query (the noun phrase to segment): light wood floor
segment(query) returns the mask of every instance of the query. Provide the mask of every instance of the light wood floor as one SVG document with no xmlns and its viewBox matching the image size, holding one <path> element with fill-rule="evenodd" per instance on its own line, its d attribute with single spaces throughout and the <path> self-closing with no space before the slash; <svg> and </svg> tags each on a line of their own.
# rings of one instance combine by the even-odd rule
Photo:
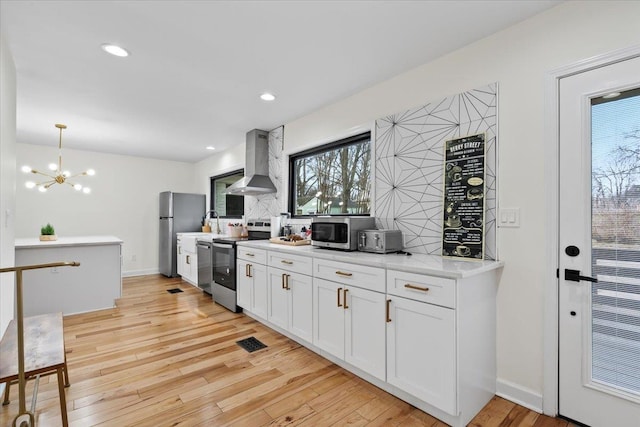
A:
<svg viewBox="0 0 640 427">
<path fill-rule="evenodd" d="M 445 426 L 438 420 L 373 386 L 299 345 L 242 314 L 234 314 L 211 302 L 211 298 L 185 282 L 154 275 L 123 279 L 123 296 L 113 309 L 65 317 L 64 322 L 67 354 L 71 387 L 66 390 L 69 420 L 71 426 L 225 426 L 279 426 L 290 425 L 313 426 L 335 425 L 398 426 Z M 505 426 L 569 426 L 566 421 L 543 416 L 496 396 L 470 424 L 476 427 Z M 38 427 L 61 425 L 55 375 L 41 379 L 36 418 Z M 9 426 L 18 410 L 17 387 L 12 387 L 12 403 L 0 409 L 0 426 Z M 234 343 L 252 335 L 269 346 L 265 349 L 249 354 Z M 169 294 L 166 289 L 181 288 L 183 293 Z"/>
</svg>

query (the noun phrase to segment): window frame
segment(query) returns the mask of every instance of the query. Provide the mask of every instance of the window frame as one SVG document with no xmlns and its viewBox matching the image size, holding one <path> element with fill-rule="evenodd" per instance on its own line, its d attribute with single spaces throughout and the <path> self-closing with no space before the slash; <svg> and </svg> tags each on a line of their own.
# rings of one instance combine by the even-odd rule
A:
<svg viewBox="0 0 640 427">
<path fill-rule="evenodd" d="M 291 218 L 312 218 L 320 216 L 344 217 L 349 216 L 357 216 L 366 217 L 371 216 L 372 206 L 369 213 L 363 214 L 349 214 L 351 213 L 341 214 L 295 214 L 295 184 L 296 180 L 294 162 L 301 158 L 324 153 L 344 147 L 357 144 L 365 141 L 369 141 L 370 157 L 370 180 L 373 179 L 373 150 L 372 131 L 367 131 L 362 133 L 331 142 L 296 153 L 289 156 L 289 169 L 288 173 L 289 177 L 288 186 L 288 210 L 291 214 Z M 374 184 L 370 182 L 371 188 Z"/>
<path fill-rule="evenodd" d="M 226 178 L 235 175 L 239 175 L 244 176 L 244 168 L 239 169 L 235 170 L 225 173 L 216 175 L 210 177 L 210 210 L 215 210 L 215 190 L 214 185 L 216 180 Z M 244 214 L 244 196 L 236 196 L 243 198 L 243 215 L 220 215 L 219 218 L 234 219 L 241 219 Z"/>
</svg>

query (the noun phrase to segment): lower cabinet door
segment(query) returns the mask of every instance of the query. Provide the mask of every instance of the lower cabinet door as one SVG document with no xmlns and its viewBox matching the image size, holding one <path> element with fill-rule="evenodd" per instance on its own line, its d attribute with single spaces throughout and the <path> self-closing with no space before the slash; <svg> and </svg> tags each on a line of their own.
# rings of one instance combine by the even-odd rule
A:
<svg viewBox="0 0 640 427">
<path fill-rule="evenodd" d="M 457 388 L 455 334 L 455 310 L 393 296 L 387 296 L 390 300 L 390 320 L 387 324 L 387 382 L 444 411 L 452 415 L 457 415 L 456 392 Z"/>
<path fill-rule="evenodd" d="M 177 273 L 180 277 L 184 275 L 184 262 L 183 257 L 182 250 L 180 245 L 178 245 L 176 250 L 177 254 Z"/>
<path fill-rule="evenodd" d="M 239 260 L 237 263 L 236 284 L 237 282 L 237 305 L 251 312 L 251 302 L 253 282 L 251 275 L 250 269 L 251 264 L 245 261 Z"/>
<path fill-rule="evenodd" d="M 288 323 L 290 332 L 295 335 L 309 342 L 312 342 L 313 337 L 313 290 L 311 277 L 302 274 L 294 273 L 289 273 L 288 282 L 289 307 L 288 308 L 289 319 Z"/>
<path fill-rule="evenodd" d="M 286 330 L 288 329 L 288 302 L 289 292 L 286 287 L 287 275 L 283 270 L 270 267 L 268 269 L 268 305 L 267 303 L 268 311 L 267 320 L 272 323 Z"/>
<path fill-rule="evenodd" d="M 345 297 L 345 361 L 384 381 L 386 370 L 386 340 L 385 311 L 386 295 L 381 293 L 349 286 L 343 293 Z"/>
<path fill-rule="evenodd" d="M 252 264 L 251 274 L 253 280 L 252 293 L 251 312 L 265 319 L 267 318 L 268 296 L 267 271 L 267 266 L 260 264 Z"/>
<path fill-rule="evenodd" d="M 335 356 L 344 359 L 344 320 L 343 295 L 344 285 L 340 285 L 336 283 L 321 279 L 313 278 L 313 344 Z"/>
</svg>

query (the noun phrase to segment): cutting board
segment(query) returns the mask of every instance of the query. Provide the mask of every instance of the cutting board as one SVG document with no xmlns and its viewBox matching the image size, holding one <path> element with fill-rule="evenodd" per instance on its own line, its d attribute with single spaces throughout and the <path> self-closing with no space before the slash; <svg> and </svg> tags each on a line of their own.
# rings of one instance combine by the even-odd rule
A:
<svg viewBox="0 0 640 427">
<path fill-rule="evenodd" d="M 306 240 L 288 241 L 281 240 L 281 238 L 277 237 L 273 237 L 269 239 L 271 243 L 286 245 L 291 246 L 297 246 L 308 245 L 312 242 L 310 240 Z"/>
</svg>

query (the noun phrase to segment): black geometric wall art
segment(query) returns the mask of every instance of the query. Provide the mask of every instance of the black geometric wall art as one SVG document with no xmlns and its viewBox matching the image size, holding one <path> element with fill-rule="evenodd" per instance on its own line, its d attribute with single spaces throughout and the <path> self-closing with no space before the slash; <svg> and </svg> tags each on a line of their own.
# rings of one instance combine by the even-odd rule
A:
<svg viewBox="0 0 640 427">
<path fill-rule="evenodd" d="M 484 132 L 486 136 L 485 181 L 485 259 L 496 259 L 496 180 L 497 82 L 489 85 L 434 101 L 422 106 L 376 120 L 375 139 L 375 157 L 374 210 L 380 228 L 400 229 L 404 234 L 405 249 L 410 252 L 440 255 L 443 212 L 443 190 L 444 144 L 446 140 Z"/>
</svg>

